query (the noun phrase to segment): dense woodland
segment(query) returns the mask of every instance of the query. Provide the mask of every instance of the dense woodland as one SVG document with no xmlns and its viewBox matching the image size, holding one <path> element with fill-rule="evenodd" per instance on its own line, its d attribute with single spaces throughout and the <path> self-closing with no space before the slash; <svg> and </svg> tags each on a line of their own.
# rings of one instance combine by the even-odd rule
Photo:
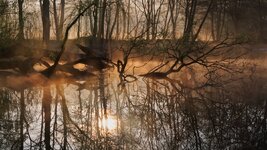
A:
<svg viewBox="0 0 267 150">
<path fill-rule="evenodd" d="M 266 79 L 267 69 L 266 64 L 267 52 L 267 0 L 38 0 L 0 0 L 0 149 L 62 149 L 109 150 L 114 149 L 137 150 L 182 150 L 186 149 L 203 150 L 255 150 L 262 150 L 267 147 L 267 92 Z"/>
</svg>

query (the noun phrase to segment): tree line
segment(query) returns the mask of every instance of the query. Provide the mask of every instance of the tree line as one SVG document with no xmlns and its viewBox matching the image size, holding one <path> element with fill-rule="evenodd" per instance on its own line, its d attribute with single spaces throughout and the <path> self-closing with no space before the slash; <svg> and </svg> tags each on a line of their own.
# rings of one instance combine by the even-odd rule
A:
<svg viewBox="0 0 267 150">
<path fill-rule="evenodd" d="M 63 40 L 63 32 L 73 17 L 81 12 L 88 4 L 94 3 L 94 6 L 89 9 L 81 16 L 72 33 L 72 38 L 78 38 L 84 36 L 90 36 L 108 39 L 128 39 L 137 36 L 141 33 L 146 32 L 141 37 L 145 39 L 160 39 L 171 38 L 176 39 L 193 35 L 200 39 L 207 40 L 220 40 L 226 37 L 241 36 L 246 37 L 250 37 L 254 40 L 265 40 L 266 27 L 266 9 L 267 5 L 265 0 L 257 0 L 253 1 L 249 0 L 160 0 L 91 0 L 77 0 L 73 1 L 63 0 L 41 0 L 38 2 L 30 0 L 21 0 L 13 1 L 1 0 L 0 4 L 1 20 L 1 34 L 14 38 L 22 39 L 41 38 L 45 41 L 50 39 Z"/>
</svg>

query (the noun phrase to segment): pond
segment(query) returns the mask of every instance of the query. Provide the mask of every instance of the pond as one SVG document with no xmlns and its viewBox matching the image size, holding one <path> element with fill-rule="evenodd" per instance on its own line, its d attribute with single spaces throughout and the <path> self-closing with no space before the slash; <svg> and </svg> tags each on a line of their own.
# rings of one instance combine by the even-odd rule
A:
<svg viewBox="0 0 267 150">
<path fill-rule="evenodd" d="M 93 78 L 75 78 L 71 79 L 63 77 L 48 79 L 38 74 L 34 74 L 22 76 L 9 76 L 1 79 L 0 98 L 0 149 L 93 149 L 118 149 L 133 150 L 156 149 L 160 150 L 193 149 L 221 149 L 262 148 L 266 145 L 267 125 L 266 127 L 267 113 L 266 96 L 264 81 L 255 77 L 249 79 L 250 73 L 243 74 L 241 78 L 224 76 L 216 79 L 221 85 L 209 83 L 203 78 L 205 73 L 201 73 L 196 70 L 183 70 L 178 74 L 172 75 L 167 79 L 157 79 L 138 76 L 136 81 L 120 84 L 119 75 L 114 68 L 97 72 Z"/>
</svg>

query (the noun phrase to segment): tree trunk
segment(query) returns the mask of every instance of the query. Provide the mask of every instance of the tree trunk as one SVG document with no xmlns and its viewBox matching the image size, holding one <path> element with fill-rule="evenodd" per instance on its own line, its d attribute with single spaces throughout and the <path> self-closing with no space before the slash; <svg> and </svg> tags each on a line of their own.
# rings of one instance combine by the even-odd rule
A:
<svg viewBox="0 0 267 150">
<path fill-rule="evenodd" d="M 150 8 L 152 7 L 150 7 L 151 3 L 150 0 L 148 0 L 147 3 L 148 6 L 147 7 L 146 24 L 146 39 L 149 40 L 150 38 L 150 32 L 151 18 L 151 12 Z"/>
<path fill-rule="evenodd" d="M 131 38 L 130 37 L 130 9 L 131 3 L 130 5 L 130 0 L 128 0 L 128 4 L 127 8 L 128 6 L 127 12 L 128 16 L 127 14 L 127 39 Z"/>
<path fill-rule="evenodd" d="M 107 2 L 108 1 L 104 0 L 103 1 L 101 4 L 100 9 L 99 24 L 98 38 L 104 38 L 104 30 L 105 24 L 104 20 L 105 22 L 105 17 Z"/>
<path fill-rule="evenodd" d="M 48 86 L 43 88 L 43 100 L 42 102 L 44 115 L 45 121 L 45 139 L 44 139 L 46 150 L 50 150 L 51 149 L 50 140 L 50 132 L 51 116 L 51 104 L 52 98 L 51 93 L 50 86 Z"/>
<path fill-rule="evenodd" d="M 195 18 L 197 2 L 197 0 L 188 0 L 186 1 L 185 16 L 185 21 L 183 37 L 185 42 L 191 41 L 189 40 L 193 37 L 191 37 L 193 34 L 193 29 Z"/>
<path fill-rule="evenodd" d="M 258 11 L 259 23 L 258 21 L 259 27 L 258 40 L 261 41 L 264 39 L 264 22 L 263 7 L 262 8 L 263 4 L 262 0 L 258 0 Z"/>
<path fill-rule="evenodd" d="M 49 0 L 43 0 L 41 4 L 42 17 L 43 29 L 43 42 L 46 44 L 48 44 L 48 42 L 50 38 L 50 18 L 49 13 L 50 15 L 49 9 L 50 5 Z"/>
<path fill-rule="evenodd" d="M 80 38 L 81 26 L 81 18 L 78 19 L 77 30 L 77 38 L 79 39 Z M 81 12 L 81 8 L 80 10 L 81 5 L 80 7 L 81 3 L 80 1 L 79 7 L 78 10 L 79 8 L 78 12 L 80 15 Z"/>
<path fill-rule="evenodd" d="M 18 0 L 19 13 L 18 11 L 19 15 L 19 29 L 18 38 L 21 39 L 19 40 L 24 39 L 24 26 L 23 11 L 23 6 L 24 0 Z"/>
<path fill-rule="evenodd" d="M 62 39 L 63 37 L 63 30 L 64 18 L 65 4 L 65 0 L 61 0 L 60 11 L 60 16 L 59 18 L 57 9 L 56 0 L 53 0 L 53 4 L 54 16 L 55 26 L 56 34 L 56 38 L 58 41 Z"/>
<path fill-rule="evenodd" d="M 69 114 L 67 107 L 66 99 L 64 94 L 64 90 L 62 86 L 58 87 L 57 86 L 58 90 L 57 90 L 61 96 L 61 106 L 63 117 L 63 143 L 62 150 L 66 150 L 67 148 L 67 138 L 68 140 L 67 133 L 67 119 L 69 115 L 68 112 Z"/>
<path fill-rule="evenodd" d="M 25 111 L 25 103 L 24 94 L 24 90 L 21 90 L 20 93 L 21 93 L 20 102 L 20 150 L 23 150 L 24 148 L 24 134 L 23 129 L 24 131 L 24 127 L 23 124 L 24 126 Z"/>
<path fill-rule="evenodd" d="M 65 14 L 65 0 L 61 0 L 61 7 L 60 14 L 61 12 L 60 16 L 59 25 L 59 29 L 58 27 L 60 39 L 64 38 L 63 37 L 63 29 Z"/>
<path fill-rule="evenodd" d="M 119 11 L 120 5 L 118 1 L 116 4 L 116 8 L 115 17 L 113 22 L 111 26 L 111 28 L 109 34 L 109 39 L 113 38 L 112 37 L 113 32 L 116 24 L 118 21 L 119 15 Z M 116 36 L 115 37 L 116 39 Z"/>
<path fill-rule="evenodd" d="M 93 12 L 93 22 L 94 20 L 93 31 L 92 35 L 95 39 L 97 37 L 98 25 L 98 17 L 99 13 L 98 15 L 99 0 L 94 0 L 95 6 Z"/>
<path fill-rule="evenodd" d="M 55 25 L 56 39 L 58 42 L 60 40 L 59 27 L 59 22 L 58 18 L 57 9 L 56 0 L 53 0 L 53 5 L 54 17 Z"/>
<path fill-rule="evenodd" d="M 104 71 L 102 70 L 100 71 L 99 86 L 99 90 L 100 100 L 102 103 L 102 107 L 104 110 L 104 114 L 106 118 L 107 116 L 107 99 L 105 97 L 105 78 Z"/>
</svg>

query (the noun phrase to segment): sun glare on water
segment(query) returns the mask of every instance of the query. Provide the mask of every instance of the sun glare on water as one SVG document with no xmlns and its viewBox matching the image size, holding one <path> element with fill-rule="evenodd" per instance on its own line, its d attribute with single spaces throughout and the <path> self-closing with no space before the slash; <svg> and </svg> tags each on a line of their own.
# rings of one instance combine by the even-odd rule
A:
<svg viewBox="0 0 267 150">
<path fill-rule="evenodd" d="M 108 130 L 109 131 L 115 130 L 117 127 L 117 120 L 113 117 L 109 116 L 108 115 L 106 119 L 104 116 L 104 118 L 100 120 L 100 127 Z"/>
</svg>

